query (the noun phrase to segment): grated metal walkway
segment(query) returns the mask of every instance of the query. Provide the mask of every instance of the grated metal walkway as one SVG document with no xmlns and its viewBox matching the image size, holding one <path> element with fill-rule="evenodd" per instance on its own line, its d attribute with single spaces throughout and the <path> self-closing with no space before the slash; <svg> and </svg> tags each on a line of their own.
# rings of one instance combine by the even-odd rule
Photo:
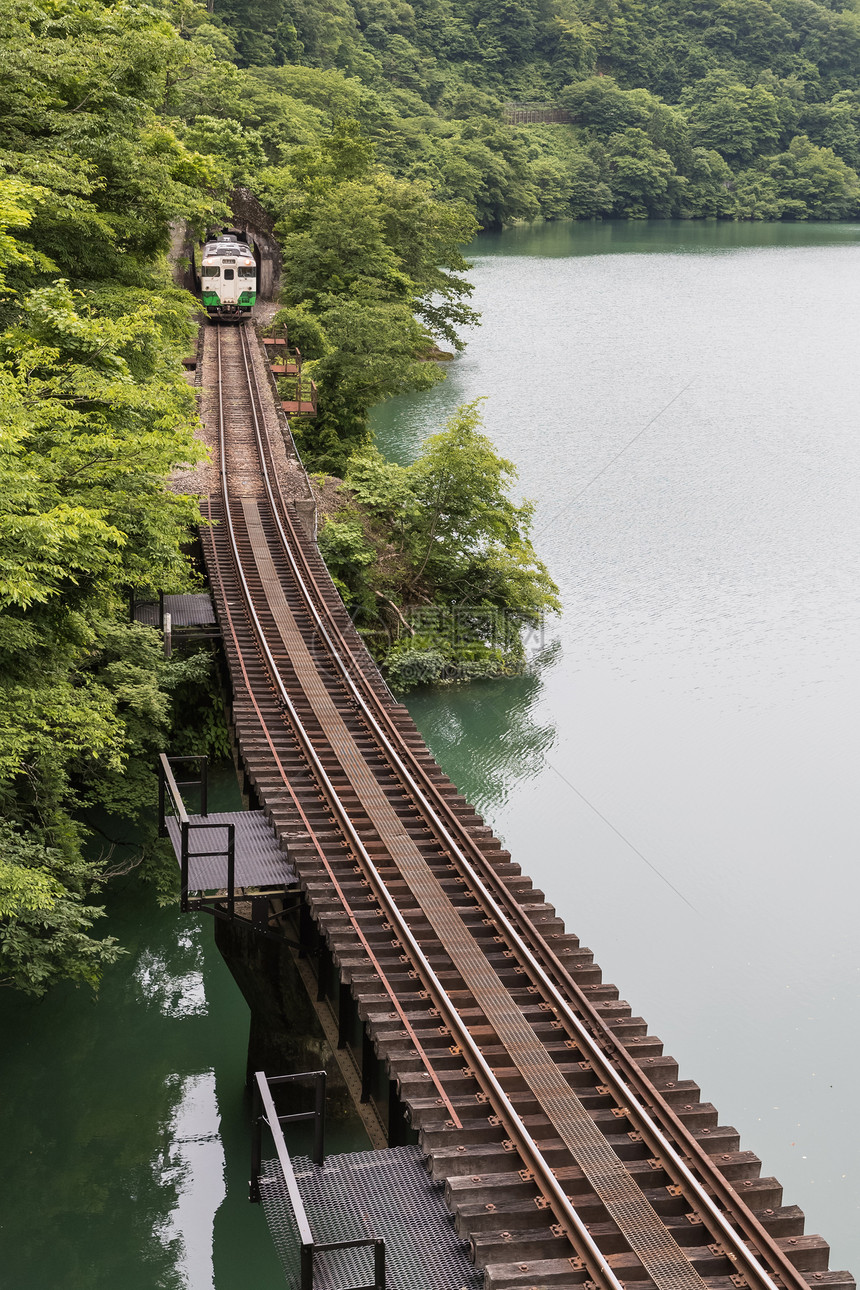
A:
<svg viewBox="0 0 860 1290">
<path fill-rule="evenodd" d="M 235 825 L 235 886 L 239 888 L 260 887 L 266 888 L 288 886 L 296 883 L 296 873 L 263 811 L 249 811 L 211 813 L 204 817 L 199 815 L 189 816 L 189 824 L 193 826 L 189 831 L 189 891 L 220 891 L 227 887 L 226 825 Z M 177 818 L 168 815 L 165 822 L 177 859 L 181 862 L 181 827 Z M 203 856 L 194 855 L 201 852 L 216 853 Z"/>
<path fill-rule="evenodd" d="M 163 611 L 171 615 L 173 629 L 197 626 L 215 628 L 218 624 L 212 598 L 208 592 L 196 594 L 168 595 L 163 596 Z M 158 601 L 136 602 L 134 609 L 134 618 L 144 625 L 162 628 L 160 606 Z"/>
<path fill-rule="evenodd" d="M 324 1242 L 375 1236 L 386 1239 L 386 1290 L 478 1290 L 483 1284 L 483 1275 L 470 1264 L 467 1255 L 468 1246 L 456 1236 L 452 1219 L 444 1203 L 441 1185 L 431 1182 L 418 1146 L 403 1147 L 330 1156 L 321 1168 L 302 1156 L 293 1157 L 294 1171 L 315 1241 Z M 263 1207 L 290 1289 L 299 1290 L 299 1237 L 282 1173 L 276 1159 L 264 1162 L 259 1183 Z M 372 1281 L 372 1255 L 366 1250 L 320 1252 L 314 1259 L 315 1285 L 320 1290 L 338 1290 Z"/>
</svg>

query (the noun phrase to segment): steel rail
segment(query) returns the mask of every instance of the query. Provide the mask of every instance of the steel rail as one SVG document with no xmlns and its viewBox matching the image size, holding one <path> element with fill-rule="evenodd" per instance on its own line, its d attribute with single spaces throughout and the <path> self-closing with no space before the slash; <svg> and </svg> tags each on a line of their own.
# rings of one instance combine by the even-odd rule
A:
<svg viewBox="0 0 860 1290">
<path fill-rule="evenodd" d="M 449 850 L 458 856 L 467 876 L 487 908 L 509 933 L 519 961 L 564 1020 L 604 1083 L 610 1086 L 618 1104 L 633 1113 L 630 1117 L 675 1182 L 690 1192 L 728 1247 L 727 1255 L 760 1290 L 776 1290 L 776 1285 L 667 1137 L 638 1099 L 651 1103 L 694 1160 L 744 1235 L 758 1248 L 784 1282 L 798 1290 L 808 1290 L 808 1284 L 783 1251 L 725 1179 L 668 1103 L 641 1073 L 623 1049 L 546 940 L 517 906 L 517 911 L 558 976 L 573 991 L 581 1007 L 626 1069 L 627 1080 L 622 1078 L 554 983 L 466 856 L 417 781 L 418 774 L 473 851 L 480 855 L 482 869 L 490 868 L 446 801 L 437 793 L 371 688 L 328 607 L 308 564 L 275 476 L 279 506 L 276 502 L 264 450 L 260 422 L 255 413 L 255 425 L 264 480 L 283 549 L 316 628 L 331 657 L 402 782 L 408 786 Z M 416 769 L 411 772 L 379 724 L 330 635 L 308 590 L 310 583 L 362 681 L 362 687 Z M 257 400 L 261 398 L 253 367 L 248 361 L 248 342 L 243 334 L 243 352 L 249 384 L 255 385 Z M 289 527 L 294 541 L 288 541 L 281 522 L 281 514 Z M 306 573 L 300 571 L 293 549 L 299 550 Z M 510 893 L 501 885 L 509 902 L 517 905 Z M 271 445 L 267 442 L 268 457 L 272 460 Z"/>
<path fill-rule="evenodd" d="M 444 1104 L 457 1124 L 460 1125 L 459 1117 L 397 996 L 362 929 L 354 913 L 308 818 L 294 791 L 255 696 L 245 664 L 242 647 L 239 641 L 222 574 L 216 545 L 213 541 L 213 556 L 231 635 L 247 691 L 261 728 L 284 785 L 321 861 L 325 867 L 352 926 L 370 961 L 374 964 L 394 1008 L 399 1016 Z M 250 592 L 244 577 L 225 488 L 224 501 L 234 561 L 242 583 L 247 604 L 254 617 L 257 629 L 257 643 L 265 645 L 265 639 L 250 599 Z M 217 344 L 219 387 L 219 451 L 221 462 L 225 462 L 220 340 L 220 329 Z M 221 476 L 223 485 L 227 478 L 222 465 Z M 211 524 L 211 498 L 208 509 Z M 272 666 L 278 675 L 273 659 Z"/>
<path fill-rule="evenodd" d="M 510 1101 L 408 925 L 375 865 L 327 773 L 283 682 L 255 610 L 236 541 L 227 488 L 226 454 L 222 416 L 220 431 L 221 476 L 227 525 L 239 579 L 261 651 L 266 659 L 272 679 L 294 732 L 329 801 L 364 868 L 375 895 L 388 914 L 428 990 L 464 1053 L 468 1054 L 476 1078 L 505 1125 L 576 1252 L 583 1260 L 594 1280 L 606 1290 L 623 1290 L 622 1286 Z M 259 428 L 259 419 L 249 369 L 248 384 L 254 421 Z M 247 364 L 247 354 L 243 335 L 243 353 Z M 220 338 L 219 334 L 219 379 L 220 375 Z"/>
</svg>

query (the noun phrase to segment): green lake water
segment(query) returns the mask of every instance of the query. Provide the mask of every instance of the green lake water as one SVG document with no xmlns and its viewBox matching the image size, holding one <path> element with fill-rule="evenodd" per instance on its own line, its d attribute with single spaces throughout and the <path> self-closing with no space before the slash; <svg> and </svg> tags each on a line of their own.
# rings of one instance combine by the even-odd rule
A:
<svg viewBox="0 0 860 1290">
<path fill-rule="evenodd" d="M 641 1015 L 750 1146 L 834 1247 L 830 1266 L 860 1269 L 860 1138 L 853 1100 L 858 1058 L 858 752 L 860 396 L 860 226 L 544 225 L 477 240 L 472 275 L 484 323 L 434 392 L 389 403 L 377 415 L 380 443 L 401 461 L 464 400 L 486 395 L 486 425 L 498 448 L 519 465 L 522 493 L 537 499 L 536 544 L 561 587 L 566 612 L 530 642 L 531 670 L 512 682 L 428 691 L 409 705 L 441 763 L 482 811 Z M 107 977 L 99 997 L 63 987 L 41 1004 L 0 993 L 3 1162 L 0 1186 L 0 1285 L 11 1290 L 273 1290 L 284 1285 L 260 1209 L 247 1204 L 249 1112 L 243 1088 L 249 1012 L 214 946 L 211 921 L 161 909 L 132 876 L 114 888 L 105 925 L 131 952 Z M 331 1126 L 331 1150 L 362 1144 L 351 1123 Z M 236 804 L 228 776 L 215 799 L 222 810 Z"/>
<path fill-rule="evenodd" d="M 0 1127 L 4 1165 L 0 1179 L 0 1286 L 7 1290 L 282 1290 L 285 1283 L 261 1208 L 249 1204 L 250 1102 L 244 1088 L 249 1012 L 214 943 L 211 917 L 158 907 L 150 889 L 132 875 L 115 882 L 99 930 L 117 936 L 129 954 L 106 975 L 97 1001 L 88 990 L 60 986 L 41 1003 L 0 992 L 0 1025 L 2 1029 Z M 210 777 L 211 810 L 242 808 L 231 768 Z M 364 1148 L 367 1140 L 354 1122 L 328 1121 L 327 1150 Z M 310 1134 L 298 1129 L 291 1140 L 294 1149 L 309 1150 Z"/>
<path fill-rule="evenodd" d="M 565 613 L 530 641 L 531 671 L 510 683 L 427 691 L 410 699 L 410 709 L 444 768 L 478 807 L 649 1026 L 753 1151 L 832 1245 L 831 1267 L 860 1270 L 860 1123 L 855 1114 L 860 978 L 858 773 L 860 760 L 860 225 L 625 223 L 547 225 L 482 236 L 470 249 L 476 306 L 484 316 L 444 383 L 428 394 L 392 400 L 376 414 L 377 435 L 385 453 L 406 462 L 461 402 L 484 396 L 485 426 L 499 451 L 518 465 L 520 493 L 536 501 L 534 542 L 561 589 Z"/>
<path fill-rule="evenodd" d="M 243 1094 L 248 1012 L 213 944 L 211 926 L 200 916 L 182 919 L 155 906 L 150 896 L 133 883 L 111 897 L 109 928 L 131 951 L 122 965 L 109 974 L 95 1003 L 82 991 L 60 988 L 40 1005 L 3 998 L 0 1008 L 7 1050 L 2 1062 L 4 1095 L 0 1116 L 3 1124 L 2 1284 L 12 1290 L 150 1290 L 154 1287 L 276 1287 L 284 1285 L 261 1212 L 247 1202 L 249 1111 Z"/>
</svg>

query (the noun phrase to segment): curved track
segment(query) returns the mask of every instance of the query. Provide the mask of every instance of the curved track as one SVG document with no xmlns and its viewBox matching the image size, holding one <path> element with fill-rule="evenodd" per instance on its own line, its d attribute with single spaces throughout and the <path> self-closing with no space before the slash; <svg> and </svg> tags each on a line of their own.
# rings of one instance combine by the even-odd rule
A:
<svg viewBox="0 0 860 1290">
<path fill-rule="evenodd" d="M 221 496 L 211 499 L 207 557 L 230 658 L 243 754 L 256 770 L 257 788 L 287 838 L 307 895 L 342 976 L 363 1003 L 379 1051 L 386 1058 L 414 1122 L 422 1124 L 439 1176 L 471 1176 L 478 1199 L 485 1176 L 499 1174 L 498 1202 L 465 1199 L 459 1218 L 480 1262 L 520 1264 L 523 1286 L 539 1264 L 553 1285 L 588 1283 L 613 1290 L 630 1280 L 668 1290 L 735 1285 L 767 1290 L 833 1282 L 817 1256 L 807 1259 L 808 1276 L 797 1270 L 787 1251 L 808 1249 L 784 1210 L 767 1227 L 726 1178 L 737 1152 L 721 1151 L 717 1120 L 689 1087 L 659 1076 L 660 1063 L 597 982 L 588 951 L 583 951 L 436 767 L 407 715 L 390 696 L 356 634 L 317 554 L 280 491 L 275 451 L 266 431 L 267 386 L 260 384 L 249 328 L 210 329 L 206 342 L 217 347 Z"/>
</svg>

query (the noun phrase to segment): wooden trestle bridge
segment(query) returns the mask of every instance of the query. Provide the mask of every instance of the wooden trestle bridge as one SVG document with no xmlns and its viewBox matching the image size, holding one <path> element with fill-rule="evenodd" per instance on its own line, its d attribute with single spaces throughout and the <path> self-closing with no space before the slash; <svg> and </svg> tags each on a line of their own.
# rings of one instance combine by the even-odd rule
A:
<svg viewBox="0 0 860 1290">
<path fill-rule="evenodd" d="M 284 494 L 283 443 L 290 435 L 278 413 L 265 353 L 250 325 L 205 329 L 204 380 L 217 384 L 218 486 L 202 504 L 214 525 L 203 532 L 204 550 L 232 683 L 234 724 L 247 778 L 252 782 L 273 841 L 257 873 L 253 854 L 234 857 L 230 877 L 205 878 L 186 857 L 185 902 L 233 918 L 253 908 L 255 924 L 270 933 L 284 924 L 292 893 L 302 892 L 304 937 L 313 932 L 318 992 L 340 1020 L 338 1042 L 354 1051 L 363 1076 L 362 1096 L 373 1103 L 392 1148 L 405 1147 L 417 1130 L 420 1153 L 487 1288 L 541 1286 L 639 1290 L 796 1290 L 854 1286 L 850 1273 L 828 1271 L 828 1246 L 820 1236 L 804 1234 L 800 1209 L 782 1203 L 782 1191 L 693 1085 L 601 974 L 593 959 L 434 762 L 405 708 L 392 698 L 334 589 L 298 503 Z M 437 1286 L 467 1284 L 459 1271 Z M 388 1284 L 415 1284 L 397 1276 L 391 1264 Z"/>
</svg>

